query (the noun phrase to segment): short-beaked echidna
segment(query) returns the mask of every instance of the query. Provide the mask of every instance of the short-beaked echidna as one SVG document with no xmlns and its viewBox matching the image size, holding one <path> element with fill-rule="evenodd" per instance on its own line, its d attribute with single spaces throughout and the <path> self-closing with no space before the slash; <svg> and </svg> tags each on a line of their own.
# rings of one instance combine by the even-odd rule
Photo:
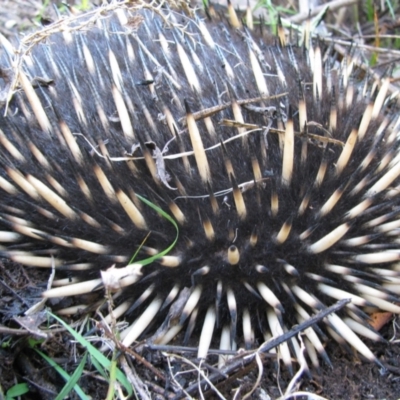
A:
<svg viewBox="0 0 400 400">
<path fill-rule="evenodd" d="M 96 12 L 59 27 L 50 26 L 26 41 L 17 57 L 4 39 L 1 62 L 2 93 L 12 93 L 2 105 L 0 121 L 0 230 L 1 256 L 29 266 L 56 268 L 61 277 L 43 296 L 58 297 L 83 294 L 106 288 L 113 290 L 114 316 L 132 321 L 130 327 L 120 333 L 124 346 L 147 336 L 157 343 L 169 342 L 183 329 L 187 341 L 194 331 L 199 339 L 198 357 L 205 357 L 213 339 L 224 349 L 248 348 L 295 325 L 339 299 L 351 298 L 352 302 L 341 311 L 326 318 L 323 326 L 305 332 L 309 356 L 319 353 L 326 357 L 321 341 L 325 331 L 341 343 L 348 343 L 370 360 L 377 360 L 357 334 L 376 340 L 381 337 L 370 327 L 365 307 L 400 313 L 399 301 L 400 285 L 400 224 L 398 110 L 387 98 L 389 76 L 373 84 L 354 67 L 355 51 L 339 62 L 327 52 L 325 57 L 318 42 L 304 45 L 285 45 L 283 37 L 271 39 L 261 26 L 254 31 L 220 22 L 214 23 L 193 12 L 190 16 L 166 6 L 132 3 L 129 8 L 119 4 L 105 12 Z M 80 303 L 78 308 L 57 311 L 62 314 L 102 304 L 101 295 L 97 304 Z M 279 350 L 286 364 L 290 365 L 290 347 L 284 343 Z"/>
</svg>

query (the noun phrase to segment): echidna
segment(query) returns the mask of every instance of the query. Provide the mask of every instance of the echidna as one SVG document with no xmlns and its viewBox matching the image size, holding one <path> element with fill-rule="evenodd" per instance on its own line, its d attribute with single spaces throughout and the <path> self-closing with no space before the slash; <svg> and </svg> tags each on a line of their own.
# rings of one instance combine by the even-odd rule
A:
<svg viewBox="0 0 400 400">
<path fill-rule="evenodd" d="M 95 304 L 85 303 L 85 293 L 107 289 L 113 292 L 114 318 L 126 318 L 132 324 L 120 334 L 126 347 L 143 337 L 157 343 L 168 343 L 183 330 L 186 343 L 191 336 L 199 339 L 198 357 L 205 357 L 213 340 L 223 349 L 249 348 L 292 327 L 340 299 L 352 298 L 345 310 L 324 319 L 324 326 L 306 331 L 306 346 L 313 363 L 318 353 L 327 360 L 322 342 L 326 332 L 342 344 L 349 344 L 371 361 L 377 360 L 358 335 L 379 341 L 380 337 L 370 326 L 366 308 L 399 313 L 400 260 L 400 168 L 398 108 L 388 97 L 389 76 L 374 84 L 355 67 L 355 51 L 339 62 L 319 42 L 287 45 L 282 35 L 273 39 L 261 25 L 253 32 L 234 19 L 230 23 L 214 22 L 192 11 L 190 15 L 166 5 L 117 3 L 112 7 L 66 22 L 62 28 L 51 26 L 26 41 L 18 58 L 4 39 L 1 62 L 2 92 L 13 94 L 2 104 L 0 122 L 0 255 L 28 266 L 55 268 L 59 277 L 44 297 L 82 296 L 77 307 L 57 310 L 61 315 L 100 306 L 104 299 Z M 290 348 L 286 343 L 279 348 L 283 360 L 290 366 Z M 296 352 L 297 340 L 290 341 Z"/>
</svg>

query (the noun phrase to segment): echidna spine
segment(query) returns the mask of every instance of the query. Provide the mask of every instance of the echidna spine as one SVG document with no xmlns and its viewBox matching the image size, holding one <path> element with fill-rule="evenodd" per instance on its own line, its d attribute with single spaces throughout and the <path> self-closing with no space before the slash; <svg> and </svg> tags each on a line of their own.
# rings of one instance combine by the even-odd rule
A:
<svg viewBox="0 0 400 400">
<path fill-rule="evenodd" d="M 79 296 L 78 307 L 104 307 L 100 296 L 97 304 L 87 304 L 86 294 L 105 288 L 113 293 L 114 317 L 128 319 L 131 325 L 120 334 L 125 347 L 142 338 L 158 343 L 168 343 L 184 331 L 184 341 L 199 340 L 198 356 L 205 358 L 212 343 L 220 343 L 221 349 L 250 348 L 304 320 L 338 299 L 351 298 L 353 303 L 324 321 L 326 332 L 341 343 L 348 343 L 371 361 L 378 361 L 358 335 L 380 340 L 363 309 L 367 307 L 400 313 L 399 300 L 400 287 L 398 218 L 400 213 L 398 190 L 400 172 L 397 109 L 387 98 L 389 77 L 383 79 L 378 90 L 366 80 L 359 80 L 350 55 L 339 65 L 323 61 L 321 43 L 312 44 L 309 51 L 286 44 L 280 28 L 279 46 L 261 28 L 255 33 L 193 15 L 143 3 L 129 6 L 119 3 L 96 15 L 66 22 L 67 30 L 50 34 L 15 63 L 8 44 L 4 46 L 1 64 L 3 90 L 21 88 L 3 108 L 0 123 L 0 239 L 2 256 L 29 266 L 56 268 L 60 277 L 44 297 Z M 315 351 L 328 361 L 323 345 L 324 331 L 308 328 L 306 344 L 312 364 L 318 364 Z M 285 343 L 278 351 L 290 369 L 292 349 Z M 59 314 L 76 313 L 78 308 L 60 304 Z M 298 339 L 291 339 L 293 349 L 299 353 Z M 20 69 L 7 72 L 11 65 L 21 65 Z M 232 26 L 240 28 L 241 22 L 233 18 Z"/>
</svg>

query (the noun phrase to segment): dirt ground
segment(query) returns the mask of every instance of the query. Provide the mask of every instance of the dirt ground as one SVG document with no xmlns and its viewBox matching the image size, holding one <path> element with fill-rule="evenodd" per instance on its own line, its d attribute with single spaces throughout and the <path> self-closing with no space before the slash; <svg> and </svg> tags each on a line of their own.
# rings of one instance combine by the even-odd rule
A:
<svg viewBox="0 0 400 400">
<path fill-rule="evenodd" d="M 48 271 L 28 269 L 4 260 L 0 263 L 0 388 L 5 393 L 17 383 L 27 382 L 30 390 L 22 399 L 54 399 L 64 385 L 63 379 L 32 348 L 32 339 L 38 338 L 15 321 L 14 316 L 22 316 L 25 310 L 41 300 L 40 294 L 46 286 Z M 383 343 L 367 343 L 385 368 L 364 361 L 340 348 L 332 340 L 326 345 L 333 367 L 322 363 L 319 370 L 312 370 L 308 376 L 304 373 L 293 391 L 300 394 L 285 398 L 308 399 L 319 397 L 308 396 L 307 392 L 329 399 L 379 399 L 395 400 L 400 398 L 400 317 L 392 317 L 380 332 L 387 342 Z M 176 356 L 167 356 L 165 352 L 145 350 L 140 355 L 132 354 L 125 356 L 139 388 L 148 389 L 153 399 L 203 398 L 208 399 L 219 398 L 215 390 L 210 390 L 210 384 L 197 385 L 199 378 L 198 373 L 190 363 L 198 364 L 191 354 L 176 353 Z M 263 358 L 260 378 L 260 365 L 255 361 L 248 364 L 244 361 L 241 366 L 214 380 L 213 385 L 227 399 L 241 399 L 256 386 L 250 398 L 263 400 L 279 398 L 287 389 L 293 377 L 284 367 L 279 368 L 273 358 Z M 10 36 L 32 24 L 33 19 L 41 8 L 41 3 L 33 0 L 0 0 L 0 33 Z M 51 357 L 72 375 L 84 350 L 74 345 L 69 334 L 62 329 L 58 329 L 36 347 Z M 79 383 L 93 399 L 105 399 L 109 384 L 91 370 L 86 369 Z M 398 9 L 394 20 L 386 11 L 380 10 L 379 25 L 387 33 L 398 34 Z M 347 26 L 346 12 L 342 11 L 328 18 L 340 18 L 340 27 L 346 35 L 352 33 L 352 27 Z M 212 359 L 204 368 L 209 376 L 218 375 L 212 365 Z M 365 34 L 374 32 L 374 27 L 367 23 L 358 28 Z M 186 392 L 177 390 L 180 385 Z M 5 398 L 0 390 L 0 400 Z M 69 398 L 77 398 L 74 393 Z M 136 397 L 141 398 L 140 390 Z"/>
<path fill-rule="evenodd" d="M 30 390 L 22 399 L 54 399 L 65 383 L 52 368 L 32 348 L 32 338 L 41 339 L 24 329 L 14 320 L 14 316 L 21 316 L 25 310 L 41 300 L 40 296 L 48 277 L 48 272 L 35 269 L 29 269 L 4 261 L 0 266 L 0 335 L 1 339 L 0 356 L 0 383 L 4 392 L 18 382 L 28 382 Z M 354 355 L 347 353 L 332 341 L 327 344 L 327 350 L 333 367 L 322 363 L 319 370 L 312 369 L 307 377 L 305 373 L 295 386 L 295 392 L 312 393 L 327 399 L 379 399 L 396 400 L 400 398 L 400 320 L 398 316 L 383 327 L 381 333 L 387 343 L 367 343 L 385 368 L 361 360 Z M 185 398 L 185 394 L 176 389 L 180 386 L 187 389 L 193 398 L 201 398 L 199 388 L 196 384 L 199 378 L 197 373 L 189 363 L 199 364 L 191 354 L 176 353 L 176 356 L 169 356 L 157 351 L 146 350 L 141 353 L 144 363 L 130 357 L 131 371 L 135 371 L 137 382 L 141 382 L 151 393 L 153 399 L 174 399 Z M 278 368 L 274 358 L 264 358 L 262 365 L 262 377 L 258 378 L 260 368 L 255 361 L 248 364 L 244 362 L 237 368 L 214 381 L 215 387 L 226 399 L 240 399 L 256 385 L 256 389 L 250 398 L 266 400 L 279 398 L 287 389 L 293 377 L 289 373 L 285 367 Z M 52 358 L 68 372 L 72 374 L 76 368 L 83 350 L 73 344 L 72 337 L 63 329 L 54 331 L 47 340 L 41 342 L 36 347 Z M 93 399 L 104 399 L 109 385 L 88 369 L 83 375 L 79 383 Z M 205 399 L 218 398 L 208 385 L 204 385 L 201 390 Z M 210 377 L 216 369 L 210 366 L 215 359 L 211 358 L 204 368 Z M 287 398 L 306 399 L 318 398 L 300 395 Z"/>
</svg>

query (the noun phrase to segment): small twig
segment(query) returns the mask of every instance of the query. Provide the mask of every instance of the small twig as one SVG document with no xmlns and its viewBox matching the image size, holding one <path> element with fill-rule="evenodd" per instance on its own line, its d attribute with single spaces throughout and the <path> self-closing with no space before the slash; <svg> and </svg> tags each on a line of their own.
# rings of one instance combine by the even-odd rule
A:
<svg viewBox="0 0 400 400">
<path fill-rule="evenodd" d="M 166 357 L 170 372 L 170 378 L 172 381 L 176 386 L 176 387 L 180 388 L 180 393 L 183 393 L 188 399 L 192 398 L 190 396 L 185 390 L 182 386 L 176 379 L 172 369 L 170 357 Z M 173 400 L 175 398 L 174 396 Z"/>
<path fill-rule="evenodd" d="M 298 360 L 300 364 L 300 368 L 295 375 L 289 384 L 285 392 L 285 394 L 282 400 L 284 400 L 291 396 L 294 392 L 294 390 L 295 386 L 300 379 L 307 367 L 307 363 L 304 356 L 305 348 L 305 346 L 300 333 L 299 333 L 298 337 L 301 344 L 300 353 L 298 357 Z"/>
<path fill-rule="evenodd" d="M 302 323 L 298 325 L 291 330 L 280 336 L 272 339 L 260 347 L 259 351 L 263 352 L 267 352 L 270 350 L 287 341 L 299 333 L 312 326 L 319 322 L 329 315 L 338 311 L 351 302 L 351 299 L 342 299 L 333 305 L 319 312 Z"/>
<path fill-rule="evenodd" d="M 196 354 L 198 351 L 198 347 L 181 346 L 167 345 L 160 345 L 149 343 L 144 345 L 146 348 L 153 351 L 162 351 L 170 353 L 192 353 Z M 209 349 L 208 352 L 209 355 L 213 354 L 214 355 L 220 355 L 229 356 L 227 355 L 237 356 L 239 352 L 232 350 Z M 244 352 L 239 355 L 247 355 L 252 353 L 248 351 Z M 271 358 L 275 358 L 275 355 L 271 354 Z M 220 370 L 219 371 L 220 374 Z"/>
<path fill-rule="evenodd" d="M 327 398 L 317 395 L 317 394 L 304 391 L 299 391 L 291 394 L 284 398 L 284 400 L 297 399 L 304 396 L 305 398 L 315 400 L 328 400 Z"/>
<path fill-rule="evenodd" d="M 124 347 L 123 350 L 126 354 L 128 354 L 138 362 L 143 364 L 144 366 L 150 370 L 161 380 L 165 382 L 166 380 L 165 376 L 156 368 L 149 362 L 137 353 L 130 349 L 131 348 Z"/>
<path fill-rule="evenodd" d="M 207 117 L 210 117 L 232 106 L 232 102 L 228 102 L 211 107 L 203 109 L 192 114 L 193 118 L 198 121 Z M 243 99 L 237 99 L 236 102 L 238 105 L 245 106 L 256 102 L 260 102 L 268 100 L 272 100 L 287 96 L 289 92 L 284 92 L 275 95 L 267 96 L 261 96 L 253 98 Z M 185 123 L 185 117 L 182 117 L 178 122 Z"/>
<path fill-rule="evenodd" d="M 166 389 L 158 385 L 151 381 L 147 380 L 143 382 L 150 388 L 150 389 L 153 394 L 158 394 L 164 396 L 164 398 L 169 399 L 173 397 L 175 395 L 171 392 L 166 392 Z"/>
<path fill-rule="evenodd" d="M 237 369 L 253 361 L 256 353 L 264 353 L 274 348 L 287 341 L 299 333 L 314 325 L 322 320 L 330 314 L 334 313 L 341 309 L 349 303 L 351 302 L 351 299 L 342 299 L 333 305 L 319 312 L 302 323 L 296 326 L 291 330 L 279 336 L 274 338 L 263 344 L 255 351 L 251 355 L 247 352 L 239 357 L 232 360 L 219 372 L 210 374 L 207 380 L 202 380 L 201 385 L 205 385 L 211 382 L 213 382 L 220 378 L 221 374 L 228 375 Z M 191 394 L 195 393 L 198 387 L 198 383 L 196 382 L 185 389 L 185 393 Z M 184 393 L 180 392 L 174 399 L 180 399 Z"/>
<path fill-rule="evenodd" d="M 119 359 L 122 368 L 132 386 L 134 387 L 140 396 L 141 400 L 151 400 L 151 397 L 146 384 L 141 380 L 139 378 L 136 373 L 132 367 L 133 366 L 129 366 L 127 361 L 125 357 L 121 356 Z"/>
<path fill-rule="evenodd" d="M 252 388 L 247 394 L 242 397 L 243 399 L 244 400 L 250 398 L 250 397 L 257 388 L 259 385 L 261 381 L 263 373 L 263 364 L 259 353 L 257 352 L 255 356 L 255 358 L 258 368 L 258 374 L 257 379 Z"/>
<path fill-rule="evenodd" d="M 225 398 L 218 390 L 213 384 L 211 380 L 205 374 L 202 370 L 201 367 L 201 361 L 199 366 L 196 366 L 193 362 L 189 360 L 184 357 L 170 354 L 166 355 L 169 356 L 180 359 L 181 360 L 189 365 L 197 371 L 200 377 L 201 375 L 202 379 L 203 380 L 200 380 L 193 385 L 201 394 L 201 390 L 204 385 L 203 382 L 208 385 L 209 385 L 215 395 L 216 395 L 222 400 L 226 400 Z M 184 392 L 186 396 L 189 394 L 188 390 L 184 390 Z M 181 391 L 175 398 L 179 398 L 179 397 L 182 393 Z"/>
<path fill-rule="evenodd" d="M 0 279 L 0 285 L 1 285 L 11 293 L 19 300 L 24 304 L 24 305 L 29 306 L 29 302 L 26 300 L 21 296 L 14 290 L 5 282 L 4 283 L 3 279 Z"/>
</svg>

